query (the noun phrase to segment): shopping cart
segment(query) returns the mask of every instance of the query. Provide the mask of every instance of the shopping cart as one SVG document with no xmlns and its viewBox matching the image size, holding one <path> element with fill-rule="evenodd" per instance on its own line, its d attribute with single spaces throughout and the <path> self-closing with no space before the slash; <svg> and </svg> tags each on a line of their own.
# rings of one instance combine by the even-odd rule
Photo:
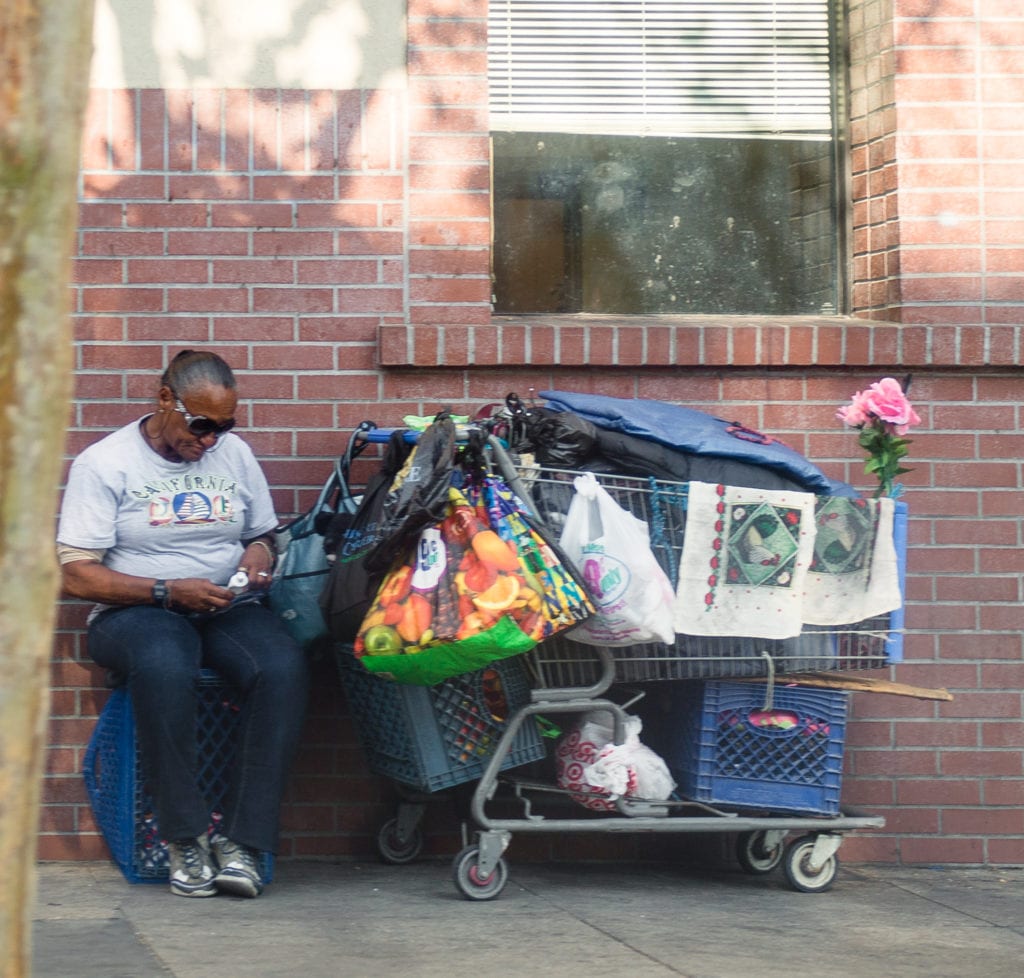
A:
<svg viewBox="0 0 1024 978">
<path fill-rule="evenodd" d="M 784 692 L 779 678 L 811 671 L 878 669 L 902 658 L 902 609 L 881 617 L 841 627 L 808 627 L 796 638 L 782 640 L 681 636 L 671 645 L 651 644 L 609 648 L 582 644 L 561 636 L 545 641 L 525 658 L 534 679 L 528 701 L 513 711 L 477 782 L 470 807 L 475 833 L 453 860 L 455 888 L 468 900 L 491 900 L 501 893 L 509 877 L 505 854 L 514 833 L 737 833 L 736 854 L 741 867 L 750 874 L 763 875 L 782 865 L 789 885 L 802 892 L 821 892 L 832 886 L 838 867 L 837 853 L 845 832 L 885 826 L 884 818 L 839 807 L 838 798 L 846 692 L 828 691 L 822 719 L 812 724 L 817 736 L 797 745 L 798 778 L 812 780 L 810 800 L 795 805 L 805 811 L 790 811 L 760 782 L 734 802 L 727 789 L 721 803 L 712 772 L 700 769 L 714 745 L 719 693 L 739 696 L 742 708 L 771 707 L 773 699 L 812 691 Z M 611 716 L 614 745 L 624 744 L 629 688 L 666 683 L 681 690 L 697 740 L 702 739 L 691 797 L 653 801 L 622 796 L 610 798 L 611 813 L 597 814 L 565 806 L 566 797 L 579 795 L 551 781 L 501 773 L 522 731 L 540 722 L 603 711 Z M 620 505 L 648 524 L 654 556 L 675 585 L 688 513 L 688 485 L 654 479 L 597 473 L 598 480 Z M 491 463 L 544 524 L 557 533 L 571 501 L 575 471 L 519 464 L 492 435 L 488 440 Z M 893 525 L 902 594 L 906 546 L 906 507 L 900 503 Z M 758 742 L 740 742 L 743 754 L 768 746 L 766 767 L 753 775 L 755 781 L 781 776 L 773 772 L 775 744 L 753 733 Z M 822 756 L 822 766 L 808 754 L 813 740 Z M 371 440 L 385 440 L 387 432 L 374 432 Z"/>
</svg>

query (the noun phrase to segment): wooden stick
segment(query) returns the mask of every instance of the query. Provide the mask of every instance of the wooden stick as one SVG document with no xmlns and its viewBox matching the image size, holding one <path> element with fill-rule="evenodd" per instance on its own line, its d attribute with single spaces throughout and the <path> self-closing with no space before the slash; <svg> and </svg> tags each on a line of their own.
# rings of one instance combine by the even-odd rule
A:
<svg viewBox="0 0 1024 978">
<path fill-rule="evenodd" d="M 943 688 L 919 687 L 878 678 L 857 676 L 848 674 L 815 672 L 809 673 L 777 674 L 775 680 L 776 685 L 783 686 L 790 684 L 812 687 L 841 689 L 865 692 L 880 693 L 928 700 L 951 701 L 955 698 L 949 691 Z M 742 677 L 728 681 L 756 682 L 765 683 L 765 678 Z"/>
</svg>

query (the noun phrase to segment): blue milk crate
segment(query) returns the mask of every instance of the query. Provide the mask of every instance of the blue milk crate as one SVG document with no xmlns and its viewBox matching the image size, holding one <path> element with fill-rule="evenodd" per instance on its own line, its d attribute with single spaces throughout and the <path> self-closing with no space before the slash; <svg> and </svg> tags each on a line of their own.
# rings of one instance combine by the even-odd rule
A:
<svg viewBox="0 0 1024 978">
<path fill-rule="evenodd" d="M 766 685 L 712 681 L 681 685 L 673 702 L 673 719 L 666 760 L 678 782 L 680 793 L 693 800 L 731 807 L 764 811 L 835 815 L 839 813 L 844 738 L 849 694 L 842 691 L 774 686 L 771 709 L 765 710 Z"/>
<path fill-rule="evenodd" d="M 351 717 L 371 771 L 413 788 L 433 792 L 479 778 L 492 755 L 512 713 L 529 702 L 529 683 L 520 657 L 499 660 L 484 669 L 449 679 L 432 687 L 406 686 L 371 674 L 355 659 L 350 646 L 338 645 L 334 650 Z M 525 723 L 519 730 L 502 768 L 506 769 L 544 758 L 546 750 L 536 723 Z"/>
<path fill-rule="evenodd" d="M 167 881 L 169 874 L 167 846 L 159 831 L 137 746 L 132 704 L 125 686 L 114 689 L 96 724 L 83 760 L 83 775 L 94 816 L 113 857 L 129 883 Z M 197 682 L 197 709 L 198 783 L 211 807 L 211 834 L 220 822 L 220 808 L 227 789 L 228 771 L 235 754 L 234 735 L 239 709 L 236 694 L 215 671 L 203 670 Z M 271 882 L 273 871 L 273 854 L 261 853 L 259 866 L 265 884 Z"/>
</svg>

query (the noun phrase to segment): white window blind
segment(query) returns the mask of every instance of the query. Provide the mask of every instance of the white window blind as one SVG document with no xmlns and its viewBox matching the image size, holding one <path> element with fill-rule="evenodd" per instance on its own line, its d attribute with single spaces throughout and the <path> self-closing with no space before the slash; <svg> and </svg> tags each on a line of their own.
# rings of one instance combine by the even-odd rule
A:
<svg viewBox="0 0 1024 978">
<path fill-rule="evenodd" d="M 492 131 L 695 136 L 773 136 L 826 139 L 831 136 L 829 0 L 490 0 L 488 45 L 491 127 Z"/>
</svg>

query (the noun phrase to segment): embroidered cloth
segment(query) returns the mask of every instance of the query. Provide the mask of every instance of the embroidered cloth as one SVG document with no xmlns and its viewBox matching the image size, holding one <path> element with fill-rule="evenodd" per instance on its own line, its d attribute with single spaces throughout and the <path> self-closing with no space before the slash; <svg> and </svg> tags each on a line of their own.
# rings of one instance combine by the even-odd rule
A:
<svg viewBox="0 0 1024 978">
<path fill-rule="evenodd" d="M 860 622 L 897 609 L 901 606 L 896 553 L 893 539 L 894 499 L 854 499 L 820 496 L 816 498 L 815 515 L 816 529 L 813 558 L 806 580 L 803 619 L 805 623 L 819 625 L 836 625 Z"/>
<path fill-rule="evenodd" d="M 795 491 L 754 489 L 690 482 L 688 512 L 674 612 L 675 631 L 682 634 L 747 636 L 782 639 L 800 635 L 803 618 L 805 580 L 813 556 L 815 495 Z"/>
</svg>

